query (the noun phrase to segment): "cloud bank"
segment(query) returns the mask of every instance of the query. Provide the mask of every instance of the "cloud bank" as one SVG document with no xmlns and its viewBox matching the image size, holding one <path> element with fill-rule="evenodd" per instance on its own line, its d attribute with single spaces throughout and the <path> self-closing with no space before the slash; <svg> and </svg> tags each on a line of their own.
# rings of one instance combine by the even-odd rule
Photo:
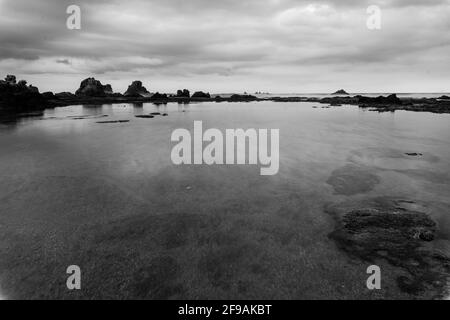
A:
<svg viewBox="0 0 450 320">
<path fill-rule="evenodd" d="M 280 93 L 299 92 L 330 92 L 342 87 L 352 92 L 450 92 L 450 0 L 386 0 L 374 1 L 348 0 L 330 1 L 276 0 L 141 0 L 118 1 L 54 0 L 0 0 L 0 70 L 18 75 L 44 90 L 74 91 L 84 77 L 94 76 L 103 82 L 112 84 L 115 91 L 124 91 L 132 80 L 140 79 L 152 91 L 172 92 L 179 88 L 200 89 L 215 92 L 267 91 Z M 366 26 L 368 15 L 366 10 L 369 5 L 378 5 L 382 11 L 382 30 L 368 30 Z M 66 29 L 67 7 L 74 4 L 81 6 L 81 30 Z"/>
</svg>

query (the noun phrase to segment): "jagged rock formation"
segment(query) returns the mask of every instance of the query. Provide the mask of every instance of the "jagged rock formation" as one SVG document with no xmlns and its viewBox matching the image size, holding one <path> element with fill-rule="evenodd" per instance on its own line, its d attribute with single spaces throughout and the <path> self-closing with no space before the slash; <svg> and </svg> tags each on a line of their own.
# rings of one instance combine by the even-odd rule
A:
<svg viewBox="0 0 450 320">
<path fill-rule="evenodd" d="M 108 85 L 102 85 L 100 81 L 99 81 L 94 78 L 87 78 L 81 82 L 80 87 L 76 92 L 75 94 L 78 96 L 101 97 L 102 97 L 113 94 L 113 91 L 111 85 L 107 84 Z"/>
<path fill-rule="evenodd" d="M 141 81 L 133 81 L 131 85 L 129 86 L 127 90 L 124 94 L 124 96 L 131 97 L 144 97 L 149 95 L 150 94 L 148 90 L 143 86 Z"/>
</svg>

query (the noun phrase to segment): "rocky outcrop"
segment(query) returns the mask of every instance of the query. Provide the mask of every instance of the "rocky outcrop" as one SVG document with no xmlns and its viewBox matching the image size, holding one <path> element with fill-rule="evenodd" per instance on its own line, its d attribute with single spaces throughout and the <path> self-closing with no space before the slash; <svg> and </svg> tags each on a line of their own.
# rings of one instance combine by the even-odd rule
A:
<svg viewBox="0 0 450 320">
<path fill-rule="evenodd" d="M 211 97 L 209 93 L 205 93 L 201 91 L 198 91 L 196 92 L 192 95 L 193 100 L 194 99 L 210 99 Z"/>
<path fill-rule="evenodd" d="M 102 85 L 102 83 L 94 78 L 87 78 L 81 82 L 80 87 L 76 92 L 75 94 L 78 96 L 99 97 L 105 97 L 105 96 L 113 94 L 113 91 L 111 85 L 107 84 L 108 85 Z"/>
<path fill-rule="evenodd" d="M 395 95 L 397 94 L 392 94 L 386 97 L 382 96 L 374 97 L 376 98 L 362 96 L 358 95 L 354 97 L 357 98 L 359 103 L 368 104 L 377 104 L 398 105 L 402 105 L 402 101 Z"/>
<path fill-rule="evenodd" d="M 345 90 L 341 89 L 333 93 L 333 95 L 348 95 L 348 94 Z"/>
<path fill-rule="evenodd" d="M 150 94 L 148 90 L 143 86 L 141 81 L 133 81 L 133 83 L 129 86 L 127 90 L 124 94 L 124 96 L 131 97 L 144 97 L 149 95 Z"/>
<path fill-rule="evenodd" d="M 44 108 L 46 100 L 39 92 L 38 88 L 27 84 L 25 80 L 16 81 L 16 77 L 13 75 L 7 75 L 5 80 L 0 80 L 0 109 L 5 111 L 19 112 L 33 110 L 40 110 Z"/>
<path fill-rule="evenodd" d="M 185 89 L 181 90 L 179 90 L 177 91 L 177 95 L 175 95 L 179 98 L 190 98 L 190 94 L 189 90 Z"/>
</svg>

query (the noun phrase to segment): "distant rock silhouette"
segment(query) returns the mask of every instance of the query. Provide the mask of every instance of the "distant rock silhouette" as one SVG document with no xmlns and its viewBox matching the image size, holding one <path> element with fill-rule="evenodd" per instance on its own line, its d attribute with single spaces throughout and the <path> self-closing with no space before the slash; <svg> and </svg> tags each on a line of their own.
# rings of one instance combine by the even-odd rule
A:
<svg viewBox="0 0 450 320">
<path fill-rule="evenodd" d="M 189 90 L 185 89 L 181 90 L 178 90 L 177 93 L 177 97 L 184 98 L 190 98 L 190 94 Z"/>
<path fill-rule="evenodd" d="M 5 80 L 0 80 L 0 109 L 16 112 L 31 110 L 40 110 L 44 108 L 46 100 L 39 92 L 38 88 L 27 84 L 25 80 L 16 81 L 16 77 L 13 75 L 7 75 Z"/>
<path fill-rule="evenodd" d="M 159 101 L 164 100 L 168 100 L 168 98 L 167 94 L 161 94 L 158 92 L 156 92 L 151 98 L 151 100 L 157 100 Z"/>
<path fill-rule="evenodd" d="M 102 85 L 100 81 L 99 81 L 94 78 L 87 78 L 81 82 L 80 87 L 76 92 L 75 94 L 78 96 L 98 97 L 102 97 L 113 94 L 113 91 L 111 85 L 107 84 L 108 85 Z"/>
<path fill-rule="evenodd" d="M 373 98 L 371 97 L 360 96 L 360 95 L 354 97 L 357 98 L 359 103 L 370 104 L 381 104 L 398 105 L 402 105 L 402 101 L 398 98 L 396 94 L 392 94 L 388 96 L 387 97 L 381 96 Z"/>
<path fill-rule="evenodd" d="M 201 91 L 197 91 L 199 92 L 195 92 L 192 96 L 192 98 L 197 99 L 199 98 L 204 99 L 210 99 L 211 97 L 209 93 L 205 93 Z"/>
<path fill-rule="evenodd" d="M 234 102 L 239 102 L 244 101 L 242 102 L 249 101 L 254 101 L 258 99 L 256 96 L 244 94 L 245 95 L 234 94 L 227 100 Z"/>
<path fill-rule="evenodd" d="M 129 86 L 127 90 L 124 94 L 124 96 L 131 97 L 129 96 L 136 97 L 144 97 L 149 95 L 150 94 L 148 90 L 143 86 L 141 81 L 133 81 L 133 83 Z"/>
<path fill-rule="evenodd" d="M 349 95 L 345 90 L 341 89 L 339 90 L 332 94 L 335 95 Z"/>
</svg>

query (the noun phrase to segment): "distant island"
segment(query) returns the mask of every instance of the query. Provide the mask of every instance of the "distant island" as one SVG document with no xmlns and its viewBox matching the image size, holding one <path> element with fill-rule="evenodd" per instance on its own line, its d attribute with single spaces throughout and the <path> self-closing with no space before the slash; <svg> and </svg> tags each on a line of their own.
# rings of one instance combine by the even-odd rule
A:
<svg viewBox="0 0 450 320">
<path fill-rule="evenodd" d="M 132 103 L 140 103 L 149 102 L 158 104 L 175 103 L 206 102 L 248 102 L 263 101 L 286 102 L 312 102 L 331 105 L 329 106 L 357 105 L 362 108 L 367 108 L 371 111 L 386 112 L 393 112 L 397 110 L 403 110 L 419 112 L 450 113 L 450 98 L 445 95 L 439 98 L 399 98 L 394 94 L 388 96 L 370 97 L 359 95 L 351 97 L 345 90 L 341 89 L 333 93 L 334 97 L 319 98 L 315 97 L 269 97 L 259 98 L 253 95 L 245 94 L 236 94 L 226 97 L 217 95 L 213 97 L 209 92 L 197 91 L 192 94 L 186 89 L 179 89 L 176 94 L 157 93 L 150 93 L 140 80 L 133 81 L 124 93 L 115 93 L 110 84 L 103 84 L 98 80 L 92 77 L 81 81 L 80 86 L 74 93 L 68 92 L 55 93 L 51 92 L 40 93 L 37 87 L 30 85 L 24 80 L 17 81 L 15 75 L 7 75 L 5 79 L 0 81 L 0 114 L 15 115 L 26 113 L 43 111 L 44 109 L 79 104 Z"/>
<path fill-rule="evenodd" d="M 333 93 L 333 95 L 349 95 L 345 90 L 341 89 Z"/>
</svg>

